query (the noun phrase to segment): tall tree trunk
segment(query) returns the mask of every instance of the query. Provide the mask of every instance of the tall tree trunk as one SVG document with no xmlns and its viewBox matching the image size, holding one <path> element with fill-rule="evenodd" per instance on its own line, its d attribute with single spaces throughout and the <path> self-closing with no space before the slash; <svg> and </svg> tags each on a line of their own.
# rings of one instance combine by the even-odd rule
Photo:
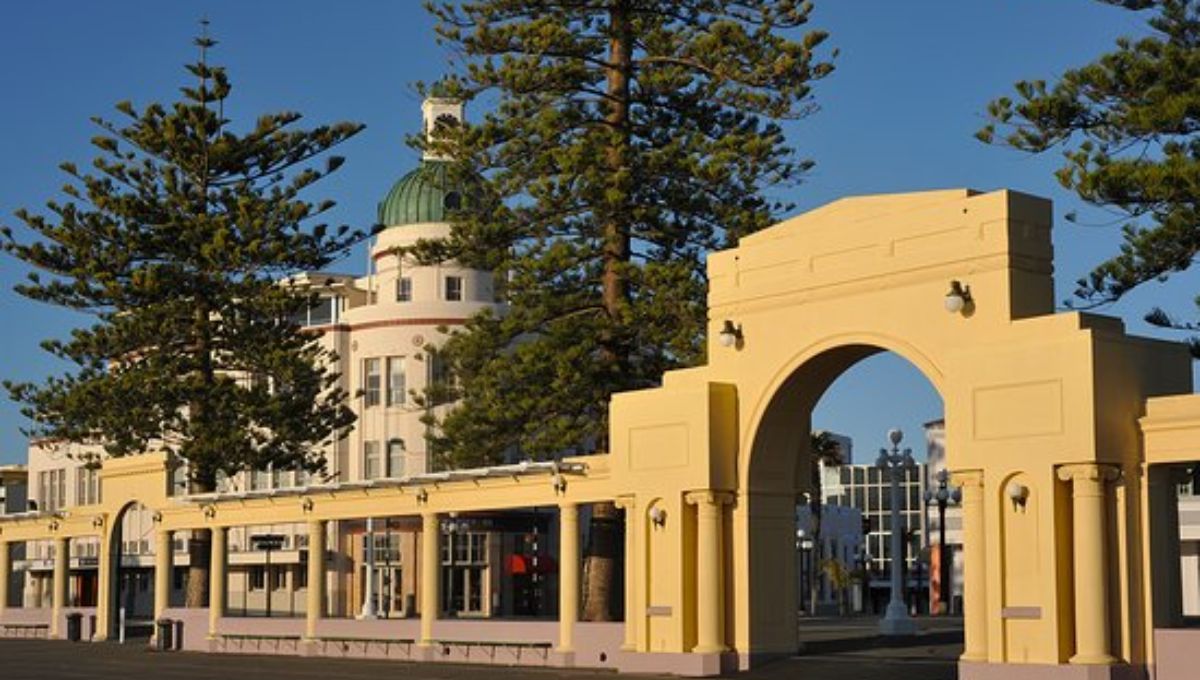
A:
<svg viewBox="0 0 1200 680">
<path fill-rule="evenodd" d="M 632 59 L 632 44 L 628 0 L 614 0 L 610 6 L 609 65 L 607 69 L 607 111 L 605 119 L 612 136 L 605 154 L 606 169 L 618 183 L 617 192 L 621 200 L 607 206 L 601 216 L 604 228 L 602 293 L 605 311 L 614 323 L 619 320 L 628 297 L 628 288 L 623 268 L 630 260 L 630 234 L 626 221 L 628 217 L 628 173 L 627 164 L 630 75 Z M 593 505 L 585 569 L 586 578 L 582 617 L 588 621 L 607 621 L 613 618 L 613 601 L 620 512 L 612 502 Z M 615 373 L 628 361 L 627 352 L 620 339 L 607 332 L 602 339 L 602 361 L 610 365 Z"/>
<path fill-rule="evenodd" d="M 194 529 L 189 532 L 188 554 L 189 562 L 185 606 L 189 608 L 198 608 L 208 606 L 211 559 L 212 531 L 207 529 Z M 200 362 L 199 377 L 206 386 L 211 386 L 216 378 L 210 351 L 212 344 L 211 312 L 208 303 L 197 300 L 194 323 L 198 354 Z M 216 490 L 216 474 L 204 460 L 192 460 L 189 472 L 189 491 L 193 493 L 208 493 Z M 188 417 L 191 422 L 202 422 L 206 414 L 206 405 L 199 399 L 191 401 Z"/>
</svg>

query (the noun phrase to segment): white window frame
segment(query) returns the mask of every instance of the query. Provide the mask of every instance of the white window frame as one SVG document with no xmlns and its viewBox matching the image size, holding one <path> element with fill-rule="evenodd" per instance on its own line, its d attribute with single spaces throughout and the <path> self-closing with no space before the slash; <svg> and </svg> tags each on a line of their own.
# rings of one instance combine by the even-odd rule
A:
<svg viewBox="0 0 1200 680">
<path fill-rule="evenodd" d="M 405 360 L 405 356 L 389 356 L 386 361 L 386 377 L 387 381 L 386 402 L 387 406 L 401 406 L 406 403 L 407 379 Z"/>
<path fill-rule="evenodd" d="M 381 404 L 382 396 L 382 360 L 378 357 L 363 359 L 362 379 L 364 407 L 373 407 Z"/>
</svg>

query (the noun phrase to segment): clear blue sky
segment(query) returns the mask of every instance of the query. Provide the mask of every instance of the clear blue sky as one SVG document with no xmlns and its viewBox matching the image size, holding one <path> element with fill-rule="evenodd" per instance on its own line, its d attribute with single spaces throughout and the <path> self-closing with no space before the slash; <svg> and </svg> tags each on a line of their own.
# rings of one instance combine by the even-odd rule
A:
<svg viewBox="0 0 1200 680">
<path fill-rule="evenodd" d="M 349 163 L 318 192 L 341 203 L 336 219 L 364 226 L 372 223 L 376 202 L 416 160 L 402 140 L 420 121 L 413 81 L 435 79 L 447 69 L 447 53 L 434 42 L 430 21 L 418 2 L 214 1 L 113 0 L 102 3 L 42 0 L 0 4 L 0 196 L 0 223 L 15 226 L 11 214 L 20 207 L 37 208 L 63 184 L 57 163 L 92 159 L 90 115 L 109 115 L 115 101 L 170 101 L 185 78 L 181 65 L 196 56 L 190 42 L 201 16 L 207 16 L 220 43 L 213 60 L 228 66 L 235 88 L 228 114 L 237 121 L 280 108 L 302 111 L 311 123 L 355 119 L 368 129 L 340 150 Z M 1011 188 L 1051 198 L 1056 203 L 1059 300 L 1068 297 L 1072 282 L 1113 249 L 1119 238 L 1112 216 L 1081 209 L 1091 228 L 1067 224 L 1060 216 L 1082 206 L 1052 181 L 1057 157 L 1032 158 L 981 144 L 972 139 L 987 100 L 1008 92 L 1018 78 L 1053 76 L 1110 48 L 1115 37 L 1144 31 L 1140 17 L 1090 0 L 916 0 L 818 0 L 813 24 L 831 32 L 831 43 L 840 49 L 836 73 L 815 88 L 821 112 L 788 128 L 791 143 L 818 163 L 807 182 L 788 193 L 801 211 L 846 195 L 966 186 L 980 189 Z M 877 448 L 887 427 L 899 424 L 915 436 L 921 422 L 941 416 L 941 401 L 914 368 L 885 355 L 862 363 L 843 376 L 818 407 L 813 425 L 851 434 L 861 455 Z M 23 275 L 21 264 L 0 258 L 0 313 L 4 326 L 0 377 L 19 380 L 40 379 L 63 368 L 39 349 L 39 340 L 64 334 L 80 320 L 60 310 L 28 302 L 10 290 Z M 1156 303 L 1189 314 L 1198 277 L 1188 274 L 1166 284 L 1151 286 L 1105 312 L 1123 317 L 1136 332 L 1161 334 L 1139 320 L 1144 308 Z M 0 463 L 22 460 L 26 446 L 16 406 L 0 396 Z M 361 271 L 363 256 L 341 265 L 342 270 Z"/>
</svg>

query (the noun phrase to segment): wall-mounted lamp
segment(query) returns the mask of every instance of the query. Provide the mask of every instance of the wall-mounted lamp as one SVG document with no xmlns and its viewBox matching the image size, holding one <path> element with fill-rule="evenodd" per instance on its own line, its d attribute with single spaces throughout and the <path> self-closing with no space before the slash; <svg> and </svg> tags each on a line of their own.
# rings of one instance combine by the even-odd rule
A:
<svg viewBox="0 0 1200 680">
<path fill-rule="evenodd" d="M 48 525 L 48 529 L 53 532 L 57 532 L 60 527 L 60 522 L 56 519 L 51 521 Z"/>
<path fill-rule="evenodd" d="M 416 499 L 419 504 L 423 504 L 427 503 L 428 499 L 428 494 L 427 490 L 423 488 L 419 488 L 416 493 Z"/>
<path fill-rule="evenodd" d="M 657 527 L 664 526 L 666 521 L 666 513 L 664 509 L 658 506 L 650 508 L 649 515 L 652 524 Z"/>
<path fill-rule="evenodd" d="M 315 504 L 312 498 L 304 498 L 301 504 L 302 511 L 307 513 L 311 512 L 314 508 Z"/>
<path fill-rule="evenodd" d="M 152 521 L 157 524 L 163 522 L 163 514 L 159 511 L 155 511 L 152 515 Z M 98 516 L 97 521 L 102 522 L 102 518 L 101 520 Z"/>
<path fill-rule="evenodd" d="M 553 488 L 556 494 L 564 494 L 567 488 L 567 479 L 561 474 L 555 474 L 553 478 Z"/>
<path fill-rule="evenodd" d="M 1009 497 L 1015 505 L 1024 506 L 1029 496 L 1029 491 L 1028 487 L 1017 482 L 1013 482 L 1008 485 L 1006 492 Z"/>
<path fill-rule="evenodd" d="M 103 515 L 95 515 L 92 520 L 92 526 L 95 528 L 99 528 L 105 525 L 105 519 Z"/>
<path fill-rule="evenodd" d="M 965 285 L 957 280 L 950 281 L 950 291 L 945 295 L 944 304 L 946 311 L 952 314 L 969 313 L 973 307 L 973 298 L 972 298 L 969 285 Z"/>
<path fill-rule="evenodd" d="M 726 319 L 718 336 L 719 343 L 724 347 L 730 347 L 739 346 L 743 340 L 742 328 L 740 324 L 736 325 L 730 320 Z"/>
<path fill-rule="evenodd" d="M 203 514 L 206 519 L 211 519 L 215 517 L 217 513 L 216 506 L 209 504 L 204 506 L 203 510 Z"/>
</svg>

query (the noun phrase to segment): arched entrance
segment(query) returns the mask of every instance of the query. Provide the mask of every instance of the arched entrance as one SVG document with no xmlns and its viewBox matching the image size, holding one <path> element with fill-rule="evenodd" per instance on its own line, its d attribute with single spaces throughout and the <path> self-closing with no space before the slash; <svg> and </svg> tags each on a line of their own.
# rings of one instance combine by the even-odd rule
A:
<svg viewBox="0 0 1200 680">
<path fill-rule="evenodd" d="M 919 352 L 891 338 L 876 337 L 854 341 L 840 339 L 816 343 L 792 357 L 761 412 L 750 438 L 750 452 L 744 463 L 744 479 L 749 492 L 744 506 L 734 511 L 734 522 L 744 523 L 748 540 L 745 551 L 748 592 L 748 636 L 764 654 L 785 654 L 796 651 L 797 643 L 797 583 L 795 545 L 795 525 L 797 498 L 811 490 L 811 455 L 809 448 L 813 409 L 832 384 L 853 365 L 880 352 L 890 351 L 910 362 L 937 388 L 943 379 L 940 371 Z"/>
<path fill-rule="evenodd" d="M 108 606 L 102 615 L 107 615 L 108 640 L 118 640 L 123 634 L 125 639 L 149 639 L 153 629 L 155 569 L 155 553 L 156 549 L 154 513 L 139 501 L 131 500 L 124 504 L 111 520 L 101 549 L 106 551 L 108 568 L 100 587 L 106 591 Z"/>
</svg>

